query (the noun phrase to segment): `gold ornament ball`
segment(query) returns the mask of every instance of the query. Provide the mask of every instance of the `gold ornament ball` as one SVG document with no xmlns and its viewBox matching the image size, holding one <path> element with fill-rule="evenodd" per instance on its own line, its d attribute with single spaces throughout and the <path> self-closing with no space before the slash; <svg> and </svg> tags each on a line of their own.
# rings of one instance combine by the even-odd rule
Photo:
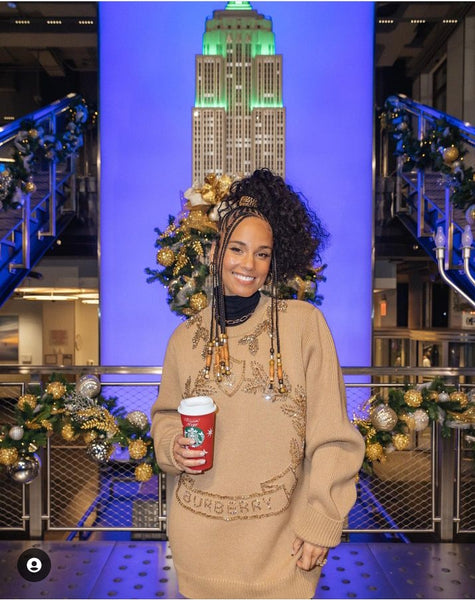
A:
<svg viewBox="0 0 475 600">
<path fill-rule="evenodd" d="M 406 423 L 407 427 L 411 430 L 415 428 L 415 420 L 413 414 L 414 413 L 402 413 L 400 416 L 400 420 Z"/>
<path fill-rule="evenodd" d="M 52 395 L 55 400 L 57 400 L 63 397 L 66 391 L 66 389 L 65 385 L 60 382 L 56 381 L 48 384 L 46 391 L 48 394 Z"/>
<path fill-rule="evenodd" d="M 38 137 L 39 133 L 37 129 L 36 129 L 33 128 L 28 131 L 28 134 L 31 138 L 36 139 Z"/>
<path fill-rule="evenodd" d="M 37 397 L 31 394 L 26 394 L 21 396 L 20 395 L 17 405 L 20 410 L 25 410 L 25 406 L 28 406 L 33 409 L 35 408 L 37 404 Z"/>
<path fill-rule="evenodd" d="M 371 461 L 380 460 L 383 458 L 384 453 L 382 445 L 378 442 L 374 443 L 367 444 L 365 453 L 367 458 Z"/>
<path fill-rule="evenodd" d="M 458 149 L 454 146 L 451 146 L 443 150 L 443 158 L 444 162 L 449 163 L 453 162 L 454 161 L 459 157 L 459 153 Z"/>
<path fill-rule="evenodd" d="M 158 264 L 160 264 L 165 267 L 169 267 L 173 265 L 175 261 L 175 255 L 174 251 L 170 248 L 161 248 L 157 253 L 156 259 Z"/>
<path fill-rule="evenodd" d="M 404 450 L 408 448 L 410 443 L 410 440 L 408 435 L 404 434 L 395 434 L 392 439 L 393 443 L 394 446 L 396 450 Z"/>
<path fill-rule="evenodd" d="M 396 412 L 390 407 L 384 404 L 380 404 L 374 408 L 371 412 L 370 418 L 372 423 L 377 431 L 391 431 L 397 423 L 398 419 Z"/>
<path fill-rule="evenodd" d="M 78 438 L 79 434 L 75 433 L 75 432 L 71 424 L 72 423 L 67 423 L 62 427 L 61 432 L 61 434 L 63 438 L 67 441 L 72 441 Z"/>
<path fill-rule="evenodd" d="M 9 448 L 0 448 L 0 464 L 6 465 L 6 466 L 14 464 L 18 459 L 19 455 L 17 449 L 13 447 Z"/>
<path fill-rule="evenodd" d="M 95 430 L 89 430 L 83 434 L 83 439 L 86 444 L 89 444 L 97 438 L 98 434 Z"/>
<path fill-rule="evenodd" d="M 432 390 L 429 394 L 429 400 L 436 402 L 438 402 L 439 398 L 439 394 L 436 390 Z"/>
<path fill-rule="evenodd" d="M 127 413 L 126 418 L 133 426 L 137 427 L 143 431 L 147 429 L 149 422 L 147 416 L 144 412 L 137 410 Z"/>
<path fill-rule="evenodd" d="M 147 463 L 142 463 L 136 466 L 134 473 L 136 480 L 140 482 L 145 482 L 150 480 L 153 475 L 153 471 L 151 465 Z"/>
<path fill-rule="evenodd" d="M 418 407 L 421 405 L 422 401 L 422 395 L 420 391 L 414 390 L 409 390 L 405 392 L 404 397 L 406 404 L 412 407 Z"/>
<path fill-rule="evenodd" d="M 128 448 L 130 458 L 135 460 L 139 460 L 143 458 L 147 453 L 147 443 L 140 439 L 130 441 Z"/>
<path fill-rule="evenodd" d="M 459 403 L 461 407 L 465 407 L 468 403 L 468 397 L 466 393 L 459 391 L 454 391 L 449 395 L 450 401 Z"/>
<path fill-rule="evenodd" d="M 196 312 L 198 312 L 205 308 L 208 304 L 206 294 L 202 292 L 195 293 L 197 294 L 192 295 L 189 302 L 190 308 Z"/>
<path fill-rule="evenodd" d="M 36 191 L 36 185 L 32 182 L 31 181 L 25 183 L 24 189 L 26 193 L 32 193 Z"/>
</svg>

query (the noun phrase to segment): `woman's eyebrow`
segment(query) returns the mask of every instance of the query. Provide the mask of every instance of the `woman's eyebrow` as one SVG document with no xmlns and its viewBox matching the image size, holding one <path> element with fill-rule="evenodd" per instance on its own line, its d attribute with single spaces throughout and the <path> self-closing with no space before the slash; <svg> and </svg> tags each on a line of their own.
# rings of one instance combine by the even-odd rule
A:
<svg viewBox="0 0 475 600">
<path fill-rule="evenodd" d="M 244 242 L 237 240 L 231 240 L 230 239 L 229 244 L 236 244 L 245 247 L 247 247 L 247 244 Z M 272 250 L 272 247 L 267 245 L 263 245 L 258 248 L 260 250 L 265 249 Z"/>
</svg>

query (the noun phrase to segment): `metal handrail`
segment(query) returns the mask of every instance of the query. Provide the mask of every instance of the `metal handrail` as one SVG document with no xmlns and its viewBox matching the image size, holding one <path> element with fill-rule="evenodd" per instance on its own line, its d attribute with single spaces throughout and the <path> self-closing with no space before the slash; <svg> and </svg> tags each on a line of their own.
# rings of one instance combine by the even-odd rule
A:
<svg viewBox="0 0 475 600">
<path fill-rule="evenodd" d="M 475 127 L 468 122 L 462 121 L 435 108 L 425 105 L 405 96 L 404 94 L 395 95 L 408 111 L 415 116 L 421 116 L 431 122 L 437 119 L 443 119 L 451 125 L 458 128 L 461 132 L 465 140 L 471 145 L 475 146 Z"/>
<path fill-rule="evenodd" d="M 162 375 L 163 367 L 159 365 L 153 366 L 138 366 L 80 365 L 71 366 L 57 365 L 33 365 L 1 364 L 0 369 L 0 377 L 5 374 L 14 375 L 24 375 L 68 374 L 81 376 L 85 374 L 106 375 Z M 353 366 L 342 367 L 343 375 L 371 377 L 392 376 L 398 377 L 413 376 L 436 377 L 475 377 L 475 368 L 465 367 L 413 367 L 407 366 L 397 367 L 381 366 L 375 367 Z"/>
<path fill-rule="evenodd" d="M 0 127 L 0 145 L 12 140 L 21 129 L 22 123 L 27 120 L 31 120 L 36 122 L 41 121 L 51 116 L 59 114 L 69 107 L 74 100 L 80 100 L 81 96 L 75 93 L 71 93 L 66 96 L 38 110 L 28 114 L 5 125 Z"/>
</svg>

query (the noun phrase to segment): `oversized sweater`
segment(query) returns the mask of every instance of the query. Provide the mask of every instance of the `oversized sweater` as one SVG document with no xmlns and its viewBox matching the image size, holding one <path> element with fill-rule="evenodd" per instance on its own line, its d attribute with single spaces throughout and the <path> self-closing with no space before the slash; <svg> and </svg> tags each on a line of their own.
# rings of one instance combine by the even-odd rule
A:
<svg viewBox="0 0 475 600">
<path fill-rule="evenodd" d="M 320 546 L 333 547 L 339 543 L 345 517 L 356 499 L 355 477 L 362 463 L 364 448 L 363 439 L 347 417 L 344 385 L 332 336 L 321 312 L 308 303 L 294 300 L 279 302 L 279 324 L 284 375 L 287 393 L 264 399 L 268 384 L 270 336 L 270 301 L 263 296 L 251 318 L 243 324 L 228 328 L 231 374 L 221 382 L 203 377 L 204 355 L 209 330 L 210 308 L 205 310 L 177 327 L 168 344 L 159 395 L 152 409 L 152 432 L 158 464 L 163 471 L 176 475 L 168 517 L 168 534 L 181 594 L 191 598 L 312 598 L 322 569 L 303 571 L 296 564 L 299 556 L 292 556 L 292 543 L 296 537 Z M 214 464 L 211 470 L 195 475 L 183 474 L 175 462 L 172 451 L 174 437 L 183 429 L 176 409 L 181 399 L 195 395 L 210 395 L 217 405 Z"/>
</svg>

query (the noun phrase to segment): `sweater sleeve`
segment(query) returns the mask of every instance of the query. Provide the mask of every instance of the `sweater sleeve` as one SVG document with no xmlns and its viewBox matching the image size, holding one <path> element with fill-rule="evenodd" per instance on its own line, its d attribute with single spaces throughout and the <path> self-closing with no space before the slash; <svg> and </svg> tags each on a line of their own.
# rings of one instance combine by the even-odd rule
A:
<svg viewBox="0 0 475 600">
<path fill-rule="evenodd" d="M 307 391 L 307 414 L 304 471 L 306 480 L 304 505 L 295 518 L 295 532 L 303 540 L 326 547 L 334 547 L 340 542 L 344 521 L 356 498 L 356 476 L 361 466 L 364 455 L 364 440 L 347 416 L 345 387 L 332 335 L 321 312 L 313 308 L 311 317 L 306 323 L 302 345 Z"/>
<path fill-rule="evenodd" d="M 175 461 L 173 455 L 173 445 L 176 435 L 182 431 L 181 419 L 177 409 L 182 397 L 182 390 L 180 384 L 175 348 L 175 335 L 171 336 L 167 348 L 163 366 L 162 377 L 158 397 L 152 407 L 151 414 L 151 436 L 153 440 L 157 462 L 161 470 L 170 474 L 179 474 L 181 470 Z"/>
</svg>

